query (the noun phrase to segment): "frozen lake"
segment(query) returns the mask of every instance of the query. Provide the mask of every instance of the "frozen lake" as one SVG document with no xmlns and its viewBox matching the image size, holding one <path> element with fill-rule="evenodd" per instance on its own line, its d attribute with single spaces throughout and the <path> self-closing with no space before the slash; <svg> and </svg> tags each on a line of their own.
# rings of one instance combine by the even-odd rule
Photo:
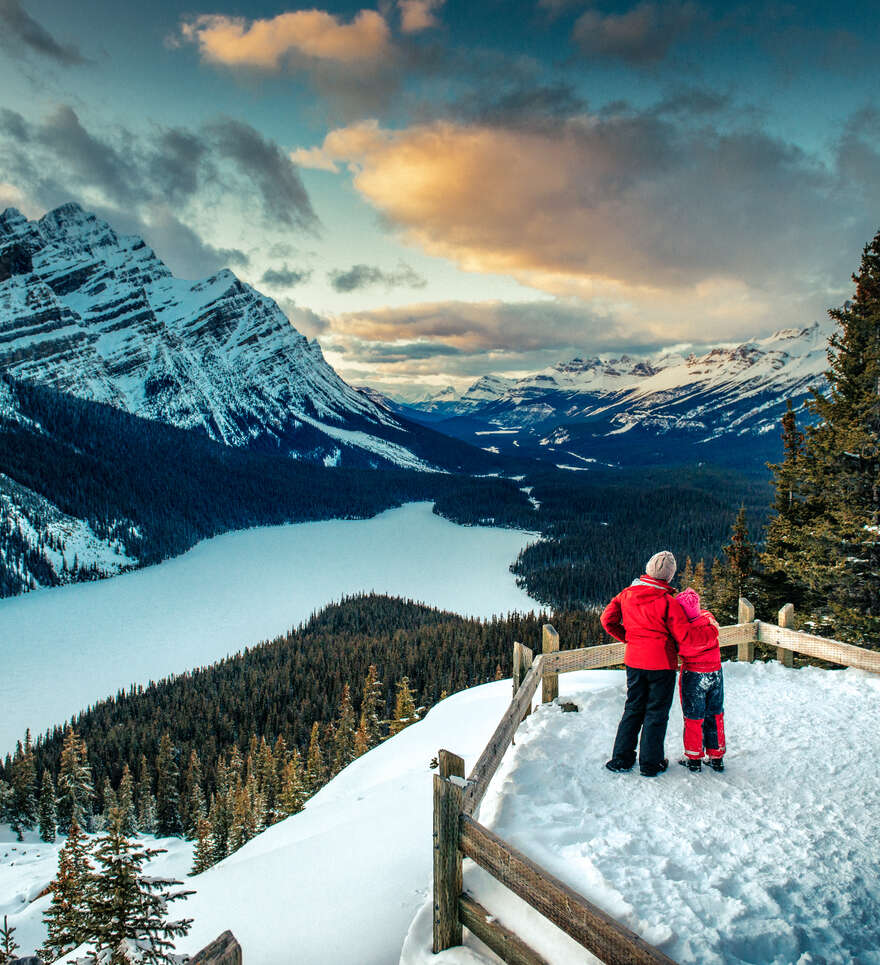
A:
<svg viewBox="0 0 880 965">
<path fill-rule="evenodd" d="M 303 523 L 233 532 L 202 542 L 184 555 L 164 563 L 99 582 L 67 586 L 0 601 L 0 753 L 6 754 L 29 726 L 34 736 L 92 703 L 125 688 L 214 662 L 242 648 L 282 634 L 328 603 L 363 590 L 409 598 L 475 617 L 540 608 L 516 583 L 508 568 L 534 534 L 496 528 L 459 526 L 433 514 L 431 503 L 413 503 L 367 520 Z"/>
</svg>

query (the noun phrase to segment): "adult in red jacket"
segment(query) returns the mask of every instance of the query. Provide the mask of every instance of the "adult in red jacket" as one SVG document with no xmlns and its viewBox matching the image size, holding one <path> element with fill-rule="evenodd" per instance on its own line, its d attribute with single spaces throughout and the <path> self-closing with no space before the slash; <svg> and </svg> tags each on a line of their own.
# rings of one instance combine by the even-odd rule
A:
<svg viewBox="0 0 880 965">
<path fill-rule="evenodd" d="M 664 755 L 664 743 L 670 707 L 674 696 L 678 659 L 677 646 L 687 642 L 694 629 L 681 606 L 675 599 L 670 583 L 676 571 L 676 560 L 671 552 L 663 551 L 652 556 L 647 565 L 645 574 L 616 596 L 607 606 L 601 616 L 602 625 L 611 636 L 626 644 L 627 692 L 626 704 L 618 729 L 612 756 L 605 766 L 612 771 L 629 771 L 635 764 L 637 742 L 641 775 L 653 777 L 666 770 L 668 762 Z"/>
</svg>

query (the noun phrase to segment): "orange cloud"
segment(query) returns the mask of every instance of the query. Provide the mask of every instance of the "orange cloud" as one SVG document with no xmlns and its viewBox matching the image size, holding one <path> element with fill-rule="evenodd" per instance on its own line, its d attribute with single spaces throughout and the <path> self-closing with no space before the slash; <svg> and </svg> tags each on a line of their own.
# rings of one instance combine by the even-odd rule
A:
<svg viewBox="0 0 880 965">
<path fill-rule="evenodd" d="M 373 10 L 361 10 L 350 23 L 342 23 L 339 18 L 321 10 L 313 9 L 282 13 L 273 18 L 249 21 L 244 18 L 221 15 L 201 15 L 180 25 L 183 39 L 197 44 L 204 60 L 232 67 L 248 67 L 276 71 L 285 67 L 290 58 L 298 56 L 339 64 L 352 65 L 380 62 L 391 54 L 392 46 L 388 24 L 380 14 Z"/>
<path fill-rule="evenodd" d="M 434 11 L 440 8 L 445 0 L 399 0 L 399 5 L 401 21 L 401 30 L 405 33 L 414 33 L 438 26 L 439 22 L 436 17 Z"/>
</svg>

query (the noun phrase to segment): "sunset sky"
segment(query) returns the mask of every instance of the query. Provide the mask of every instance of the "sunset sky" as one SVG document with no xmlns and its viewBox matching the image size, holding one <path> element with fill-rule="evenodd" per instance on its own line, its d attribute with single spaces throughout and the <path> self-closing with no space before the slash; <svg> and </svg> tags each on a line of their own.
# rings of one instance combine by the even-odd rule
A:
<svg viewBox="0 0 880 965">
<path fill-rule="evenodd" d="M 120 230 L 142 234 L 175 273 L 195 279 L 224 266 L 277 300 L 299 330 L 320 340 L 328 359 L 348 380 L 405 395 L 451 383 L 461 388 L 483 373 L 519 373 L 579 355 L 718 343 L 814 322 L 847 295 L 862 245 L 880 228 L 880 18 L 874 3 L 584 2 L 577 0 L 384 0 L 375 7 L 337 3 L 319 8 L 248 2 L 85 0 L 0 0 L 0 209 L 13 204 L 31 218 L 70 199 L 94 210 Z"/>
</svg>

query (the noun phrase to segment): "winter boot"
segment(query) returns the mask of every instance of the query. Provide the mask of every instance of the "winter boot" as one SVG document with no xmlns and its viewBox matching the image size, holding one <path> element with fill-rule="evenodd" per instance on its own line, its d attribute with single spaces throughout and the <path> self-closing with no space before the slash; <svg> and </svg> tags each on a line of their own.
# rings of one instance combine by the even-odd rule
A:
<svg viewBox="0 0 880 965">
<path fill-rule="evenodd" d="M 723 758 L 716 758 L 707 758 L 706 763 L 711 769 L 717 772 L 723 772 L 725 768 Z"/>
<path fill-rule="evenodd" d="M 668 759 L 663 759 L 659 765 L 652 765 L 644 764 L 640 765 L 640 772 L 642 776 L 651 777 L 655 777 L 667 770 L 668 766 Z"/>
<path fill-rule="evenodd" d="M 697 773 L 701 771 L 701 767 L 702 763 L 701 759 L 695 759 L 684 757 L 677 762 L 681 765 L 687 767 L 689 771 Z"/>
<path fill-rule="evenodd" d="M 618 772 L 626 772 L 631 770 L 635 764 L 634 760 L 628 763 L 623 759 L 615 757 L 606 762 L 605 766 L 609 771 Z"/>
</svg>

